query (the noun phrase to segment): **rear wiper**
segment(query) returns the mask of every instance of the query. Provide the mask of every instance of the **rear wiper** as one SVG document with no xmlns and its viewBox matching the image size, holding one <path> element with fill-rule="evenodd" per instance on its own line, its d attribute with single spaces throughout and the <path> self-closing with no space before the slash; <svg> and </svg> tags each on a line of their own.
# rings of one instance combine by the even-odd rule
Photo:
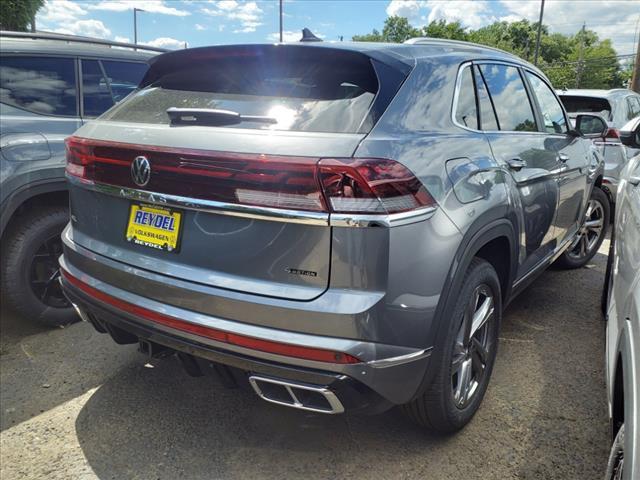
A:
<svg viewBox="0 0 640 480">
<path fill-rule="evenodd" d="M 261 116 L 243 115 L 237 112 L 233 111 L 218 109 L 184 108 L 171 107 L 165 111 L 169 116 L 171 125 L 187 125 L 210 126 L 223 126 L 239 124 L 245 122 L 253 122 L 271 124 L 276 124 L 277 120 L 273 117 Z"/>
</svg>

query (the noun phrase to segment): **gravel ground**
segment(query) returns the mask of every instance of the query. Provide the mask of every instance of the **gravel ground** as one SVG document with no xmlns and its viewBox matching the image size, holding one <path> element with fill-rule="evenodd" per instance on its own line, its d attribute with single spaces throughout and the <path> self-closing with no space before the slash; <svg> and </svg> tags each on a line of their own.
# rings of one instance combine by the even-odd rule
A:
<svg viewBox="0 0 640 480">
<path fill-rule="evenodd" d="M 315 415 L 271 405 L 242 390 L 228 390 L 208 378 L 189 378 L 173 358 L 150 363 L 132 347 L 117 346 L 107 336 L 96 333 L 89 325 L 80 323 L 63 329 L 45 330 L 2 310 L 0 353 L 0 478 L 5 479 L 180 479 L 315 478 L 528 479 L 601 479 L 609 445 L 604 379 L 604 326 L 598 309 L 608 246 L 606 240 L 591 266 L 575 271 L 549 270 L 512 303 L 505 313 L 496 368 L 482 407 L 467 429 L 452 437 L 432 436 L 409 423 L 397 410 L 373 417 Z"/>
</svg>

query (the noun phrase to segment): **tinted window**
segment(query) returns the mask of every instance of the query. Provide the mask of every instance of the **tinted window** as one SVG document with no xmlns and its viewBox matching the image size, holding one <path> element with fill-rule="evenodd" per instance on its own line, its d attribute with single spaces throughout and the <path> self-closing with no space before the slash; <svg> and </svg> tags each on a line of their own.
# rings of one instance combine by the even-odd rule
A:
<svg viewBox="0 0 640 480">
<path fill-rule="evenodd" d="M 561 93 L 560 98 L 568 113 L 596 113 L 608 120 L 612 120 L 611 106 L 608 100 L 604 98 L 575 96 L 571 95 L 562 95 Z M 575 114 L 570 117 L 574 118 Z"/>
<path fill-rule="evenodd" d="M 474 83 L 470 67 L 466 67 L 463 71 L 461 75 L 458 97 L 456 108 L 456 121 L 460 124 L 473 129 L 478 129 L 478 123 Z"/>
<path fill-rule="evenodd" d="M 82 60 L 83 94 L 84 116 L 96 117 L 100 115 L 131 92 L 136 89 L 147 68 L 146 64 L 130 62 L 86 60 Z"/>
<path fill-rule="evenodd" d="M 15 106 L 43 114 L 73 116 L 77 115 L 76 98 L 76 88 L 74 60 L 69 58 L 25 57 L 3 56 L 0 59 L 0 101 Z"/>
<path fill-rule="evenodd" d="M 547 133 L 567 133 L 566 118 L 559 102 L 550 88 L 544 81 L 534 74 L 527 72 L 526 74 L 532 87 L 540 107 L 544 123 L 544 128 Z"/>
<path fill-rule="evenodd" d="M 474 65 L 474 71 L 475 81 L 477 89 L 478 101 L 480 112 L 480 117 L 481 129 L 487 131 L 495 131 L 500 129 L 496 118 L 494 109 L 483 78 L 478 67 Z"/>
<path fill-rule="evenodd" d="M 517 68 L 503 65 L 492 65 L 481 65 L 481 70 L 487 85 L 497 116 L 501 130 L 510 131 L 537 131 L 535 119 L 524 84 Z"/>
<path fill-rule="evenodd" d="M 640 115 L 640 102 L 638 98 L 639 97 L 627 97 L 628 113 L 627 119 L 630 120 Z"/>
<path fill-rule="evenodd" d="M 173 65 L 169 60 L 155 63 L 149 74 L 151 84 L 135 94 L 109 112 L 104 119 L 145 123 L 169 124 L 169 118 L 165 111 L 171 107 L 230 110 L 248 116 L 265 116 L 277 120 L 274 124 L 247 121 L 223 127 L 323 132 L 356 132 L 368 130 L 371 126 L 369 114 L 379 89 L 378 78 L 370 57 L 355 52 L 314 49 L 314 55 L 309 55 L 306 48 L 261 46 L 216 47 L 192 57 L 184 56 Z M 386 92 L 377 101 L 388 103 L 394 96 Z"/>
</svg>

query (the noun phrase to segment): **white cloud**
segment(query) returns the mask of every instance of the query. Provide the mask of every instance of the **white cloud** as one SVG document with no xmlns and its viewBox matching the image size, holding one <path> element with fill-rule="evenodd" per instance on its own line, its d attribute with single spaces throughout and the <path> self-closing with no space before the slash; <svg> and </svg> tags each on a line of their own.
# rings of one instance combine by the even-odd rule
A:
<svg viewBox="0 0 640 480">
<path fill-rule="evenodd" d="M 119 36 L 116 35 L 114 39 L 117 42 L 127 43 L 131 43 L 131 39 L 129 37 Z"/>
<path fill-rule="evenodd" d="M 37 24 L 43 23 L 46 24 L 62 22 L 76 21 L 81 16 L 86 15 L 87 11 L 77 4 L 69 0 L 48 0 L 42 9 L 37 13 Z"/>
<path fill-rule="evenodd" d="M 111 34 L 111 30 L 104 25 L 102 21 L 91 19 L 86 20 L 80 20 L 65 24 L 65 27 L 56 28 L 53 31 L 57 33 L 92 37 L 106 39 L 110 38 Z"/>
<path fill-rule="evenodd" d="M 451 1 L 429 0 L 424 3 L 429 12 L 427 19 L 427 23 L 438 20 L 445 20 L 449 22 L 457 21 L 461 22 L 463 26 L 476 29 L 498 20 L 491 12 L 491 7 L 488 1 L 478 0 L 474 1 L 464 0 L 452 2 Z"/>
<path fill-rule="evenodd" d="M 203 31 L 207 29 L 207 27 L 203 25 L 195 23 L 195 29 L 198 31 Z"/>
<path fill-rule="evenodd" d="M 172 7 L 168 6 L 164 0 L 102 0 L 95 3 L 89 4 L 86 7 L 92 10 L 100 10 L 120 12 L 133 10 L 133 8 L 138 8 L 150 13 L 155 13 L 182 17 L 190 15 L 190 12 Z"/>
<path fill-rule="evenodd" d="M 200 11 L 210 16 L 223 17 L 231 21 L 238 22 L 239 26 L 233 33 L 245 33 L 254 32 L 257 27 L 263 25 L 262 19 L 264 12 L 255 1 L 241 3 L 234 0 L 222 0 L 213 2 L 213 8 L 204 8 Z"/>
<path fill-rule="evenodd" d="M 154 47 L 170 49 L 171 50 L 180 49 L 184 48 L 185 44 L 184 40 L 180 40 L 168 37 L 160 37 L 148 42 L 139 42 L 143 44 Z"/>
</svg>

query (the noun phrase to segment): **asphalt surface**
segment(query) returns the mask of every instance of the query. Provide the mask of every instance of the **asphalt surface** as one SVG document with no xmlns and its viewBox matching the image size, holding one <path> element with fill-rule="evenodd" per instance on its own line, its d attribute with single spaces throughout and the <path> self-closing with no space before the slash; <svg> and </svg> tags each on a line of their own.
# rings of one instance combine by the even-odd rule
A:
<svg viewBox="0 0 640 480">
<path fill-rule="evenodd" d="M 609 447 L 604 378 L 604 325 L 598 308 L 608 247 L 606 240 L 590 266 L 576 271 L 549 270 L 509 306 L 504 317 L 497 362 L 486 397 L 478 414 L 462 432 L 450 437 L 434 436 L 414 426 L 395 409 L 379 416 L 367 417 L 310 414 L 268 404 L 246 390 L 227 390 L 210 378 L 189 378 L 174 359 L 154 360 L 151 365 L 133 346 L 120 347 L 82 322 L 63 329 L 46 330 L 3 309 L 0 322 L 0 477 L 4 479 L 247 479 L 268 478 L 331 479 L 336 478 L 371 479 L 601 479 Z"/>
</svg>

